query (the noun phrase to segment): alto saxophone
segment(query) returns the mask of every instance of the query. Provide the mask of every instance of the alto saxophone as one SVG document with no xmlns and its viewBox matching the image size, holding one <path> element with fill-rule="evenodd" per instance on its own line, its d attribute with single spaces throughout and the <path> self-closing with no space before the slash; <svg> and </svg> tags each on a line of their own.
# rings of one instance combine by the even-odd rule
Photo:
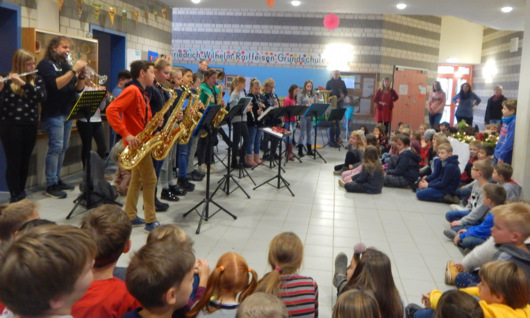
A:
<svg viewBox="0 0 530 318">
<path fill-rule="evenodd" d="M 216 114 L 212 122 L 212 126 L 217 129 L 224 118 L 228 112 L 225 107 L 221 107 L 217 113 Z M 220 88 L 220 92 L 217 95 L 217 103 L 219 103 L 222 99 L 222 92 Z M 205 92 L 204 93 L 208 96 L 207 105 L 206 105 L 207 107 L 210 103 L 213 96 Z M 208 133 L 204 133 L 204 134 L 199 137 L 203 138 L 206 137 Z"/>
<path fill-rule="evenodd" d="M 119 164 L 125 169 L 130 170 L 136 167 L 139 163 L 147 154 L 151 153 L 152 149 L 163 142 L 155 135 L 158 125 L 159 120 L 162 119 L 165 114 L 170 108 L 177 96 L 176 91 L 162 87 L 165 91 L 171 92 L 172 96 L 163 106 L 163 108 L 153 116 L 151 120 L 147 123 L 144 129 L 136 137 L 140 142 L 140 146 L 134 149 L 128 145 L 121 153 L 118 159 Z"/>
<path fill-rule="evenodd" d="M 155 137 L 163 142 L 155 147 L 152 151 L 152 155 L 155 160 L 162 160 L 166 158 L 174 144 L 180 137 L 184 132 L 184 130 L 182 130 L 180 125 L 177 125 L 177 119 L 179 114 L 188 95 L 191 93 L 188 88 L 183 86 L 183 92 L 177 104 L 173 110 L 165 125 L 160 134 Z"/>
</svg>

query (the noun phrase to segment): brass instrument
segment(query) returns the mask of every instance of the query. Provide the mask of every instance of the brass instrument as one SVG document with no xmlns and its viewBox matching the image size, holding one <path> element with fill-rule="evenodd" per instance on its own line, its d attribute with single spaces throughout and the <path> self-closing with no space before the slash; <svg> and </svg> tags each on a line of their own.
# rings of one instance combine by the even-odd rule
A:
<svg viewBox="0 0 530 318">
<path fill-rule="evenodd" d="M 97 79 L 99 81 L 97 81 L 99 85 L 102 85 L 106 83 L 108 78 L 107 75 L 101 75 L 96 72 L 90 66 L 89 68 L 88 64 L 84 67 L 86 76 L 91 80 Z M 77 59 L 74 59 L 68 52 L 67 54 L 67 58 L 66 58 L 69 65 L 72 66 L 77 62 Z"/>
<path fill-rule="evenodd" d="M 178 138 L 177 142 L 180 144 L 186 144 L 190 141 L 193 132 L 201 119 L 202 115 L 199 111 L 200 97 L 201 89 L 198 89 L 196 96 L 189 95 L 188 105 L 184 111 L 183 118 L 179 126 L 182 132 Z"/>
<path fill-rule="evenodd" d="M 181 111 L 184 103 L 187 97 L 191 92 L 187 87 L 183 86 L 183 92 L 177 104 L 171 113 L 170 117 L 168 118 L 164 127 L 159 134 L 155 137 L 163 142 L 155 147 L 152 151 L 152 155 L 155 160 L 162 160 L 166 158 L 174 144 L 180 137 L 184 132 L 184 131 L 180 125 L 181 124 L 177 125 L 177 121 L 178 115 Z"/>
<path fill-rule="evenodd" d="M 134 149 L 128 145 L 121 153 L 118 159 L 119 164 L 125 169 L 130 170 L 136 167 L 143 158 L 148 154 L 157 146 L 164 142 L 160 139 L 155 137 L 155 133 L 158 127 L 159 120 L 162 119 L 166 112 L 169 110 L 177 96 L 176 92 L 172 89 L 161 87 L 166 91 L 171 92 L 172 96 L 163 106 L 163 108 L 153 116 L 151 120 L 147 123 L 144 129 L 136 137 L 140 142 L 140 146 Z"/>
<path fill-rule="evenodd" d="M 322 97 L 323 101 L 323 103 L 330 103 L 330 98 L 331 90 L 319 90 L 321 91 L 317 91 L 317 95 L 319 92 Z M 332 107 L 333 109 L 333 104 Z M 336 108 L 336 105 L 335 106 Z"/>
<path fill-rule="evenodd" d="M 222 121 L 228 112 L 225 107 L 221 107 L 217 113 L 216 114 L 212 122 L 213 127 L 215 128 L 219 128 L 219 125 Z M 222 91 L 220 88 L 216 100 L 218 105 L 222 99 Z M 204 92 L 208 97 L 207 104 L 204 106 L 209 106 L 213 97 L 213 96 L 205 92 Z M 206 137 L 209 133 L 205 133 L 200 136 L 202 138 Z"/>
<path fill-rule="evenodd" d="M 287 98 L 285 97 L 280 97 L 278 98 L 279 106 L 283 107 L 285 99 Z"/>
</svg>

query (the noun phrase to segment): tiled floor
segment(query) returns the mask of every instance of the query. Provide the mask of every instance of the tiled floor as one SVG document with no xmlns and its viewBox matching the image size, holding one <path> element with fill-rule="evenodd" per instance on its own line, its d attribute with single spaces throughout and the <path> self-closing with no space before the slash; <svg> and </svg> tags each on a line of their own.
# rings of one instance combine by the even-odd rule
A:
<svg viewBox="0 0 530 318">
<path fill-rule="evenodd" d="M 325 148 L 320 151 L 328 163 L 303 157 L 303 163 L 293 162 L 288 164 L 284 175 L 296 196 L 291 196 L 287 189 L 278 189 L 266 184 L 255 191 L 249 178 L 240 179 L 240 184 L 252 195 L 250 200 L 239 189 L 227 197 L 224 193 L 218 193 L 213 199 L 238 216 L 237 221 L 221 212 L 203 224 L 200 235 L 195 234 L 199 218 L 194 212 L 183 219 L 183 214 L 202 199 L 205 193 L 205 181 L 196 184 L 196 190 L 177 203 L 171 203 L 170 211 L 157 214 L 161 223 L 176 223 L 193 239 L 197 257 L 207 259 L 210 265 L 214 266 L 219 256 L 228 251 L 234 251 L 243 255 L 260 276 L 268 271 L 267 262 L 268 244 L 275 235 L 283 231 L 291 231 L 297 233 L 305 245 L 304 264 L 300 272 L 313 277 L 318 282 L 320 293 L 320 312 L 322 317 L 330 317 L 332 307 L 336 300 L 332 279 L 334 256 L 341 251 L 351 256 L 354 244 L 361 242 L 384 251 L 392 259 L 394 279 L 404 302 L 419 302 L 421 293 L 437 288 L 444 290 L 450 288 L 443 283 L 444 270 L 447 259 L 461 260 L 462 254 L 442 234 L 445 225 L 444 214 L 449 208 L 444 204 L 419 202 L 410 190 L 385 188 L 380 195 L 351 194 L 338 187 L 337 177 L 332 174 L 333 165 L 342 161 L 345 154 L 344 150 Z M 64 220 L 78 192 L 70 193 L 67 199 L 61 200 L 47 198 L 37 191 L 31 197 L 39 203 L 41 217 L 63 223 L 78 224 L 84 213 L 77 213 L 71 220 Z M 277 170 L 260 167 L 249 173 L 258 184 L 274 175 Z M 144 244 L 147 235 L 141 227 L 133 230 L 132 240 L 133 252 Z M 218 172 L 212 175 L 212 186 L 216 185 L 222 174 Z M 122 255 L 118 265 L 127 265 L 130 255 Z M 211 211 L 217 210 L 211 205 Z"/>
</svg>

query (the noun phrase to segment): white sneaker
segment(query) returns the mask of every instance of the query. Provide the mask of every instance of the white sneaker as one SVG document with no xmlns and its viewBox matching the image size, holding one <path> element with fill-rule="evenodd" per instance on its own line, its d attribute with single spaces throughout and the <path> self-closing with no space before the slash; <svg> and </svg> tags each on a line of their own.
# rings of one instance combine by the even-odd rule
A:
<svg viewBox="0 0 530 318">
<path fill-rule="evenodd" d="M 461 206 L 462 205 L 455 204 L 451 204 L 450 207 L 451 211 L 461 211 L 466 210 L 466 208 Z"/>
</svg>

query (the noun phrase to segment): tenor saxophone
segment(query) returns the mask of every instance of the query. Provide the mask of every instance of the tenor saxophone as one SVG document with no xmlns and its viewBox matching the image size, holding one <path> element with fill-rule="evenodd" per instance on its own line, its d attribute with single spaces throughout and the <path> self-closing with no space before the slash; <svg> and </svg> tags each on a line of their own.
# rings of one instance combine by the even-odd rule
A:
<svg viewBox="0 0 530 318">
<path fill-rule="evenodd" d="M 180 137 L 184 132 L 184 131 L 180 125 L 177 125 L 177 121 L 178 115 L 182 109 L 184 102 L 189 94 L 191 93 L 187 87 L 183 86 L 183 92 L 177 104 L 173 110 L 164 127 L 159 134 L 155 137 L 163 142 L 156 146 L 152 151 L 152 155 L 155 160 L 162 160 L 166 158 L 174 144 Z"/>
<path fill-rule="evenodd" d="M 121 153 L 118 159 L 119 164 L 125 169 L 130 170 L 136 167 L 143 158 L 152 151 L 154 147 L 159 146 L 162 142 L 155 134 L 158 127 L 158 122 L 165 114 L 169 110 L 177 96 L 173 89 L 169 89 L 162 87 L 165 91 L 169 91 L 172 95 L 170 99 L 166 102 L 161 110 L 155 114 L 145 127 L 136 137 L 140 142 L 140 146 L 134 149 L 128 145 Z"/>
<path fill-rule="evenodd" d="M 190 95 L 189 101 L 187 106 L 184 112 L 183 119 L 179 125 L 181 126 L 182 134 L 179 136 L 178 143 L 183 145 L 189 143 L 193 132 L 198 124 L 203 114 L 199 112 L 200 96 L 201 91 L 199 88 L 192 100 L 192 95 Z"/>
<path fill-rule="evenodd" d="M 224 118 L 228 112 L 225 107 L 221 107 L 217 113 L 216 114 L 212 122 L 212 126 L 217 129 Z M 208 96 L 207 105 L 206 105 L 207 107 L 210 103 L 213 96 L 205 92 L 204 93 Z M 220 92 L 217 95 L 217 103 L 219 103 L 222 98 L 222 92 L 220 88 Z M 199 137 L 203 138 L 205 137 L 209 134 L 208 133 L 204 133 L 204 134 Z"/>
</svg>

